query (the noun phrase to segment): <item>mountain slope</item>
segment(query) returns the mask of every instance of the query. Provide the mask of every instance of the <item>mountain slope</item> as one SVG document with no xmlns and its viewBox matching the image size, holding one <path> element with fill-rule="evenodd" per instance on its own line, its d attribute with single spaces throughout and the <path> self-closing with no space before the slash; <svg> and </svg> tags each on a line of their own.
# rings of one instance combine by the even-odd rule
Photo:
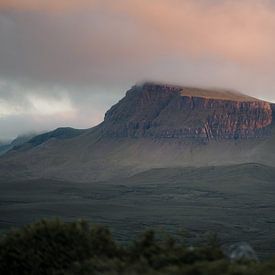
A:
<svg viewBox="0 0 275 275">
<path fill-rule="evenodd" d="M 23 142 L 19 144 L 14 145 L 13 148 L 14 151 L 25 150 L 38 146 L 52 139 L 61 140 L 74 138 L 86 132 L 88 130 L 76 129 L 68 127 L 61 127 L 49 132 L 34 136 L 30 138 L 23 143 Z"/>
<path fill-rule="evenodd" d="M 1 142 L 0 149 L 0 155 L 3 155 L 4 154 L 12 148 L 10 142 L 5 143 L 4 141 L 2 144 Z"/>
<path fill-rule="evenodd" d="M 104 121 L 96 127 L 77 133 L 73 129 L 64 135 L 56 131 L 33 138 L 28 146 L 24 145 L 24 150 L 14 150 L 0 159 L 0 174 L 3 180 L 12 180 L 38 178 L 48 178 L 63 179 L 73 181 L 95 181 L 127 176 L 153 168 L 170 167 L 184 167 L 189 166 L 200 167 L 212 165 L 227 165 L 256 162 L 272 166 L 275 162 L 275 141 L 272 106 L 270 103 L 262 101 L 233 92 L 214 90 L 207 90 L 149 83 L 145 83 L 129 90 L 124 98 L 106 113 Z"/>
<path fill-rule="evenodd" d="M 37 134 L 30 134 L 26 135 L 23 135 L 19 136 L 10 142 L 2 145 L 0 147 L 0 156 L 4 154 L 10 150 L 14 148 L 22 145 L 26 143 L 33 138 Z"/>
</svg>

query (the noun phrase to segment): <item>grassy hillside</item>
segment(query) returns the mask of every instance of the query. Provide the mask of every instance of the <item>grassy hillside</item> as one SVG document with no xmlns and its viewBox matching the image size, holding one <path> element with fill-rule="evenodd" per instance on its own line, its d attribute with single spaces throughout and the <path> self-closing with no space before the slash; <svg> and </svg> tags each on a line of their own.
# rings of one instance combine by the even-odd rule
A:
<svg viewBox="0 0 275 275">
<path fill-rule="evenodd" d="M 275 168 L 263 165 L 251 163 L 247 164 L 227 166 L 195 168 L 161 168 L 153 169 L 125 178 L 102 182 L 78 183 L 74 182 L 47 180 L 38 180 L 19 182 L 0 182 L 0 229 L 5 231 L 13 226 L 20 226 L 38 219 L 44 218 L 61 217 L 67 221 L 83 218 L 93 222 L 110 226 L 115 238 L 123 242 L 128 241 L 147 228 L 163 229 L 175 235 L 183 229 L 189 231 L 188 242 L 199 242 L 203 239 L 206 232 L 218 233 L 223 244 L 230 244 L 237 241 L 247 241 L 256 249 L 260 257 L 267 257 L 275 253 L 274 241 L 275 221 L 274 217 L 275 205 L 274 199 L 275 193 Z"/>
<path fill-rule="evenodd" d="M 155 168 L 172 167 L 187 167 L 192 166 L 196 167 L 230 165 L 255 162 L 264 164 L 270 166 L 274 166 L 275 160 L 275 135 L 266 139 L 260 139 L 237 141 L 228 141 L 212 142 L 207 145 L 198 143 L 192 144 L 179 140 L 171 139 L 155 140 L 143 138 L 137 139 L 109 139 L 100 137 L 100 128 L 95 128 L 81 135 L 68 139 L 50 139 L 45 142 L 26 151 L 19 152 L 17 151 L 10 153 L 0 160 L 0 176 L 7 181 L 15 181 L 42 178 L 55 179 L 78 182 L 94 182 L 132 175 L 144 171 Z"/>
</svg>

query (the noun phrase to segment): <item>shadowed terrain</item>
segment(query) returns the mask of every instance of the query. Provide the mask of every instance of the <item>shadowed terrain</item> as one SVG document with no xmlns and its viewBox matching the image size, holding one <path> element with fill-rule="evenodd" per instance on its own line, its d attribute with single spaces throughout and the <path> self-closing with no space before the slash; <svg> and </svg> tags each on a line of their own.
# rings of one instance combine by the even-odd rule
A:
<svg viewBox="0 0 275 275">
<path fill-rule="evenodd" d="M 190 232 L 189 238 L 196 241 L 201 239 L 206 232 L 216 232 L 224 244 L 229 244 L 240 241 L 249 241 L 262 258 L 275 253 L 274 241 L 275 221 L 274 215 L 275 207 L 274 197 L 275 193 L 275 168 L 257 164 L 244 164 L 230 166 L 195 168 L 173 168 L 153 169 L 128 178 L 113 180 L 109 182 L 83 183 L 78 183 L 47 180 L 38 180 L 21 182 L 5 183 L 0 183 L 0 214 L 1 218 L 0 227 L 3 231 L 14 226 L 22 225 L 41 218 L 61 217 L 68 221 L 80 218 L 84 218 L 95 223 L 105 224 L 111 227 L 117 239 L 123 241 L 129 240 L 146 228 L 164 229 L 175 234 L 184 228 Z"/>
</svg>

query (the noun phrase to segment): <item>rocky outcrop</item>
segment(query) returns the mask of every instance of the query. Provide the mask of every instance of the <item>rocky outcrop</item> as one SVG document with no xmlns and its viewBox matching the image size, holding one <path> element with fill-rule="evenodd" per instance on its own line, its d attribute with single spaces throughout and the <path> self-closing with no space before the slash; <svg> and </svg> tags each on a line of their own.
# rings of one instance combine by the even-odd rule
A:
<svg viewBox="0 0 275 275">
<path fill-rule="evenodd" d="M 188 140 L 200 140 L 204 141 L 226 139 L 241 139 L 262 138 L 270 135 L 270 127 L 272 123 L 272 107 L 268 102 L 262 101 L 236 93 L 227 91 L 207 90 L 149 83 L 142 84 L 144 85 L 135 86 L 127 92 L 126 96 L 106 113 L 104 121 L 102 125 L 102 135 L 110 137 L 128 137 L 135 138 L 140 137 L 163 138 L 178 138 Z"/>
</svg>

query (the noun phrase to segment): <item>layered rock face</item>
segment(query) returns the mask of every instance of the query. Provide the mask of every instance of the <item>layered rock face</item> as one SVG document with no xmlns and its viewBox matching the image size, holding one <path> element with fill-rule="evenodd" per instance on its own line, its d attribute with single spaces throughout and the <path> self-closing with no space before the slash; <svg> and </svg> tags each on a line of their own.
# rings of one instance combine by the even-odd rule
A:
<svg viewBox="0 0 275 275">
<path fill-rule="evenodd" d="M 270 127 L 272 123 L 272 107 L 268 102 L 262 101 L 240 94 L 227 91 L 207 90 L 175 86 L 150 83 L 146 83 L 142 85 L 135 86 L 127 92 L 126 96 L 106 113 L 104 121 L 102 125 L 102 135 L 109 137 L 128 137 L 135 138 L 140 137 L 163 138 L 176 138 L 188 140 L 200 140 L 204 141 L 226 139 L 245 139 L 267 137 L 270 133 Z"/>
</svg>

